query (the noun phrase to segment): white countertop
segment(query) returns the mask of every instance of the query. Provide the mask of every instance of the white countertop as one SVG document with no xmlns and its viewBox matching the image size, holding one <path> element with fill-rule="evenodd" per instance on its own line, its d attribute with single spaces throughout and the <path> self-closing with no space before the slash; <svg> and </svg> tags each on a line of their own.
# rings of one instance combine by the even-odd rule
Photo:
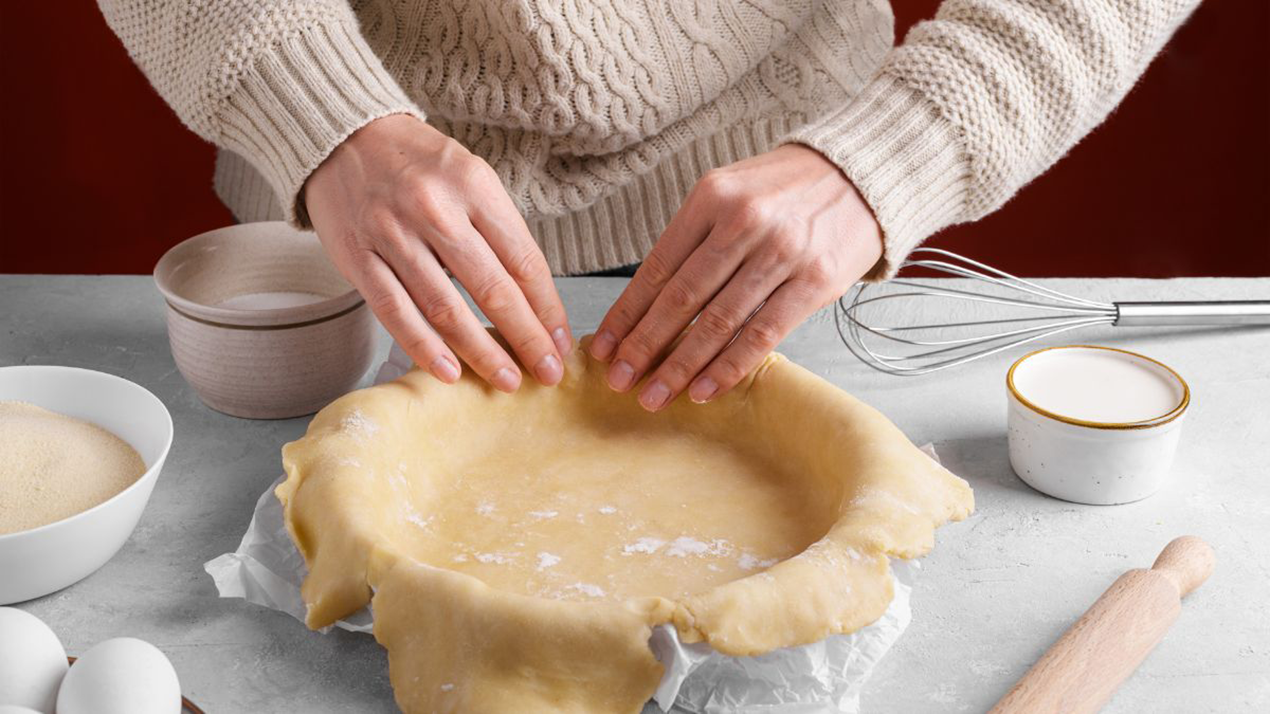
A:
<svg viewBox="0 0 1270 714">
<path fill-rule="evenodd" d="M 1083 506 L 1051 499 L 1028 488 L 1010 470 L 1006 456 L 1004 372 L 1019 350 L 938 375 L 907 379 L 880 375 L 859 364 L 840 343 L 824 311 L 791 335 L 780 351 L 882 410 L 918 444 L 933 442 L 946 465 L 974 486 L 978 511 L 967 520 L 941 529 L 914 592 L 912 625 L 875 672 L 864 696 L 865 712 L 984 712 L 1123 570 L 1148 566 L 1167 541 L 1187 532 L 1205 538 L 1218 553 L 1215 575 L 1185 601 L 1180 620 L 1111 702 L 1108 712 L 1199 712 L 1270 711 L 1270 327 L 1226 332 L 1209 328 L 1102 328 L 1053 341 L 1110 344 L 1142 352 L 1171 365 L 1187 379 L 1194 393 L 1169 486 L 1140 503 L 1110 507 Z M 172 412 L 177 434 L 169 459 L 138 528 L 119 554 L 97 573 L 64 591 L 21 605 L 53 626 L 72 655 L 109 636 L 136 636 L 154 642 L 173 659 L 186 695 L 209 712 L 394 712 L 384 651 L 367 634 L 313 634 L 289 616 L 234 600 L 220 600 L 201 564 L 236 547 L 258 496 L 280 472 L 279 448 L 302 434 L 309 418 L 267 422 L 231 418 L 204 407 L 176 370 L 166 340 L 161 298 L 148 277 L 0 276 L 0 364 L 58 364 L 92 368 L 126 377 L 154 391 Z M 1270 279 L 1088 280 L 1042 281 L 1080 295 L 1111 300 L 1270 298 Z M 560 279 L 559 286 L 577 333 L 591 330 L 625 283 L 624 279 Z"/>
</svg>

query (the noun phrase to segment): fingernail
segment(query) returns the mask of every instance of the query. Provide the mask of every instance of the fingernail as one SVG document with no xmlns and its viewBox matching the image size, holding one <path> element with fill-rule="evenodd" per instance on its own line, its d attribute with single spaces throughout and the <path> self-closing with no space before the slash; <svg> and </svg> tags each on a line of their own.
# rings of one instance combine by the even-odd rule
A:
<svg viewBox="0 0 1270 714">
<path fill-rule="evenodd" d="M 624 392 L 630 389 L 635 380 L 635 373 L 633 367 L 623 360 L 619 360 L 611 366 L 607 376 L 610 387 L 615 390 L 620 392 Z"/>
<path fill-rule="evenodd" d="M 571 353 L 573 348 L 572 341 L 567 331 L 562 327 L 557 327 L 551 334 L 553 340 L 561 357 L 566 357 Z"/>
<path fill-rule="evenodd" d="M 713 398 L 718 390 L 718 385 L 713 379 L 707 376 L 701 376 L 692 383 L 689 390 L 689 397 L 694 403 L 703 404 Z"/>
<path fill-rule="evenodd" d="M 439 356 L 430 364 L 430 370 L 432 374 L 442 381 L 448 384 L 453 384 L 460 378 L 460 372 L 456 364 L 446 356 Z"/>
<path fill-rule="evenodd" d="M 534 371 L 539 381 L 545 385 L 550 386 L 557 384 L 563 378 L 563 369 L 559 360 L 553 355 L 550 354 L 543 357 L 537 364 Z"/>
<path fill-rule="evenodd" d="M 646 386 L 639 396 L 639 400 L 642 406 L 648 411 L 653 412 L 660 410 L 668 402 L 670 395 L 670 389 L 663 383 L 659 380 L 654 380 Z"/>
<path fill-rule="evenodd" d="M 603 330 L 596 334 L 591 343 L 590 347 L 591 354 L 595 359 L 603 361 L 609 359 L 617 344 L 615 336 L 609 330 Z"/>
<path fill-rule="evenodd" d="M 520 381 L 519 373 L 507 367 L 503 367 L 496 371 L 490 380 L 491 384 L 501 391 L 508 392 L 514 392 L 519 385 Z"/>
</svg>

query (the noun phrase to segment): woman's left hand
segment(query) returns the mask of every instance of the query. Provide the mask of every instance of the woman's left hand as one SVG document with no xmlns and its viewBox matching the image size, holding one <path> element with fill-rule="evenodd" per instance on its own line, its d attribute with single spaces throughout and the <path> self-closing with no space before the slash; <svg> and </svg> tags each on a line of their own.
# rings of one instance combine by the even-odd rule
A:
<svg viewBox="0 0 1270 714">
<path fill-rule="evenodd" d="M 774 150 L 707 173 L 693 189 L 626 289 L 608 312 L 589 347 L 593 356 L 610 363 L 607 378 L 611 388 L 625 393 L 653 369 L 638 398 L 643 407 L 653 412 L 661 409 L 686 389 L 693 402 L 704 403 L 731 389 L 808 316 L 841 296 L 876 264 L 882 253 L 881 231 L 871 211 L 841 170 L 818 152 L 802 145 L 784 145 Z M 691 328 L 672 352 L 669 348 L 689 324 Z"/>
</svg>

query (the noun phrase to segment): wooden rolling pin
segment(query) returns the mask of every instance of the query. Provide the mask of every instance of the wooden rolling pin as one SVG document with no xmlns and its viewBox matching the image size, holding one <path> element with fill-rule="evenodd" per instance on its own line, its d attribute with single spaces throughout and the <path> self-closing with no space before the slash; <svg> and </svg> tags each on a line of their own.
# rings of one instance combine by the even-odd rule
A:
<svg viewBox="0 0 1270 714">
<path fill-rule="evenodd" d="M 1042 713 L 1091 714 L 1100 710 L 1123 681 L 1131 675 L 1180 614 L 1181 599 L 1205 581 L 1214 569 L 1214 555 L 1211 547 L 1195 536 L 1184 536 L 1171 541 L 1163 550 L 1150 569 L 1135 569 L 1124 573 L 1040 659 L 993 708 L 990 714 L 1033 714 Z"/>
</svg>

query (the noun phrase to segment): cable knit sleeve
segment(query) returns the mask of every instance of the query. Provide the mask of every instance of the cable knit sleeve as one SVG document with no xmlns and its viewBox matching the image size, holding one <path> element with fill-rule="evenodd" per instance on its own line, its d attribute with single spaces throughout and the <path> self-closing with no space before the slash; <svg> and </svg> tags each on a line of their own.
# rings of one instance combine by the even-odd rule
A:
<svg viewBox="0 0 1270 714">
<path fill-rule="evenodd" d="M 893 50 L 873 80 L 845 107 L 806 126 L 785 140 L 812 146 L 841 167 L 873 209 L 885 235 L 884 261 L 871 277 L 889 278 L 914 246 L 944 226 L 977 219 L 999 207 L 1018 190 L 1049 167 L 1109 114 L 1200 0 L 945 0 L 934 19 L 914 26 L 903 44 Z"/>
<path fill-rule="evenodd" d="M 363 39 L 348 3 L 341 0 L 257 0 L 210 0 L 194 3 L 178 0 L 98 0 L 103 15 L 151 83 L 190 129 L 209 141 L 245 157 L 266 177 L 291 221 L 303 224 L 308 221 L 297 199 L 306 178 L 342 140 L 373 119 L 401 112 L 423 117 Z"/>
</svg>

